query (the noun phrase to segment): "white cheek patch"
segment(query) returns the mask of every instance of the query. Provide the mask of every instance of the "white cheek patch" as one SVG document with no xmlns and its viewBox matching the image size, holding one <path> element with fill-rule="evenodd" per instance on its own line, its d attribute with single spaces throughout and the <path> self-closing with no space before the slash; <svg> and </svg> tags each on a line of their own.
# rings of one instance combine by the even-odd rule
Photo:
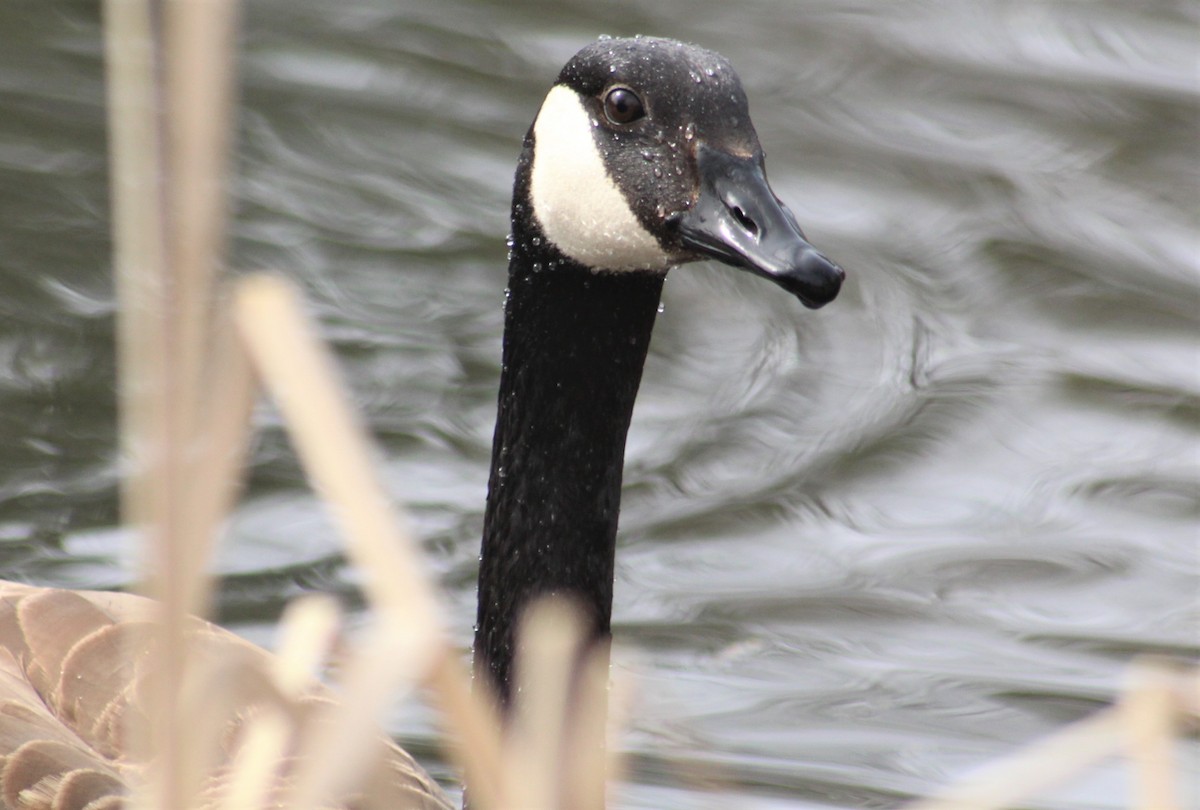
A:
<svg viewBox="0 0 1200 810">
<path fill-rule="evenodd" d="M 595 144 L 590 117 L 576 93 L 568 87 L 559 85 L 552 88 L 544 102 L 534 125 L 535 149 L 531 175 L 530 192 L 534 215 L 546 237 L 567 256 L 589 267 L 608 270 L 665 269 L 675 263 L 632 212 L 621 192 L 606 172 L 602 156 Z"/>
</svg>

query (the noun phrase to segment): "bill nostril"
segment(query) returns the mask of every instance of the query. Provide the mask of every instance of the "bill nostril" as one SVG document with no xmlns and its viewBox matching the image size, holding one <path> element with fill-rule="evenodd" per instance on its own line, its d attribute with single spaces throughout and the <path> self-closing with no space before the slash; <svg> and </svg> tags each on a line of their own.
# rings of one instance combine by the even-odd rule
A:
<svg viewBox="0 0 1200 810">
<path fill-rule="evenodd" d="M 759 230 L 757 225 L 745 212 L 740 206 L 732 206 L 731 212 L 736 221 L 749 233 L 753 236 L 757 236 Z"/>
</svg>

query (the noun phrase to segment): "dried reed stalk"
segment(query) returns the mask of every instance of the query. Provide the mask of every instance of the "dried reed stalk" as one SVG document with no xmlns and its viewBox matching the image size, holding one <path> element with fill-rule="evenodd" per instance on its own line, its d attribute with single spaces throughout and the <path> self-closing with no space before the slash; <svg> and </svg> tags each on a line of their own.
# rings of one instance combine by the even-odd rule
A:
<svg viewBox="0 0 1200 810">
<path fill-rule="evenodd" d="M 337 634 L 340 618 L 339 608 L 333 598 L 315 595 L 298 599 L 289 604 L 280 623 L 280 642 L 274 675 L 277 687 L 285 701 L 297 700 L 328 656 Z M 223 810 L 242 810 L 267 807 L 279 764 L 287 754 L 295 723 L 281 706 L 265 706 L 247 724 L 242 743 L 232 766 L 220 805 Z"/>
<path fill-rule="evenodd" d="M 427 579 L 418 548 L 376 476 L 369 442 L 338 381 L 332 358 L 318 339 L 301 306 L 299 295 L 290 284 L 275 276 L 257 274 L 239 282 L 234 299 L 236 324 L 259 374 L 279 408 L 314 489 L 332 506 L 353 560 L 365 574 L 365 591 L 381 620 L 363 657 L 347 667 L 354 690 L 348 690 L 344 729 L 326 735 L 326 739 L 367 738 L 362 725 L 378 711 L 385 694 L 382 673 L 399 680 L 423 681 L 438 692 L 455 736 L 464 743 L 452 748 L 479 799 L 485 804 L 498 781 L 495 763 L 499 761 L 498 719 L 493 709 L 471 691 L 444 633 L 438 599 Z M 318 770 L 308 777 L 301 790 L 320 794 L 333 784 L 333 775 Z M 328 759 L 316 758 L 315 768 L 325 768 Z"/>
<path fill-rule="evenodd" d="M 1001 810 L 1062 783 L 1077 773 L 1112 755 L 1121 748 L 1123 731 L 1121 718 L 1116 711 L 1106 710 L 1094 716 L 1078 722 L 1064 730 L 1032 743 L 1010 756 L 987 765 L 960 784 L 936 794 L 932 798 L 910 804 L 907 810 Z"/>
<path fill-rule="evenodd" d="M 152 682 L 154 727 L 146 738 L 139 729 L 130 730 L 145 751 L 154 751 L 159 766 L 152 771 L 153 784 L 137 794 L 136 804 L 147 807 L 184 807 L 202 776 L 186 764 L 201 759 L 186 751 L 190 736 L 172 732 L 186 720 L 177 696 L 185 675 L 187 615 L 205 602 L 204 564 L 219 514 L 208 508 L 189 508 L 189 493 L 205 480 L 195 475 L 194 455 L 203 361 L 210 351 L 211 289 L 223 247 L 225 209 L 224 182 L 232 88 L 231 73 L 232 0 L 166 0 L 108 0 L 105 6 L 113 189 L 115 259 L 120 313 L 118 327 L 123 447 L 130 465 L 122 498 L 127 518 L 145 538 L 146 590 L 161 604 L 159 648 L 161 660 Z"/>
<path fill-rule="evenodd" d="M 164 429 L 160 395 L 166 346 L 161 308 L 165 275 L 166 227 L 160 188 L 162 157 L 158 135 L 155 69 L 156 57 L 149 4 L 144 0 L 105 0 L 105 30 L 114 272 L 118 302 L 117 332 L 120 433 L 124 458 L 139 461 L 125 466 L 121 494 L 126 522 L 139 527 L 149 526 L 155 479 L 146 457 Z"/>
<path fill-rule="evenodd" d="M 573 604 L 551 598 L 534 603 L 525 613 L 518 637 L 521 641 L 516 662 L 517 694 L 505 743 L 503 806 L 543 810 L 604 810 L 610 748 L 606 745 L 609 655 L 606 644 L 584 651 L 585 625 Z"/>
<path fill-rule="evenodd" d="M 139 0 L 109 0 L 106 7 L 106 52 L 108 67 L 115 257 L 119 303 L 118 336 L 120 345 L 122 434 L 129 464 L 123 498 L 127 520 L 145 536 L 143 559 L 152 578 L 161 572 L 171 521 L 173 488 L 166 481 L 178 467 L 179 450 L 172 445 L 171 390 L 169 365 L 170 319 L 165 316 L 168 280 L 167 253 L 167 219 L 159 185 L 164 174 L 157 104 L 157 49 L 151 6 Z M 129 734 L 143 752 L 158 751 L 163 766 L 156 770 L 159 784 L 141 793 L 134 806 L 183 806 L 184 791 L 179 770 L 179 743 L 164 732 L 150 734 L 135 728 Z M 174 610 L 163 608 L 161 646 L 165 660 L 178 661 L 182 652 Z M 179 683 L 178 672 L 159 677 L 152 717 L 176 716 L 176 704 L 170 682 Z M 151 587 L 155 593 L 166 593 L 167 587 Z"/>
<path fill-rule="evenodd" d="M 564 786 L 561 807 L 576 810 L 604 810 L 606 803 L 606 784 L 620 778 L 624 771 L 623 760 L 613 742 L 620 731 L 629 725 L 632 703 L 632 682 L 614 673 L 610 681 L 610 655 L 607 649 L 595 647 L 585 657 L 579 675 L 578 697 L 568 710 L 573 722 L 566 761 L 560 778 Z M 593 743 L 597 740 L 604 740 L 604 747 L 598 750 Z"/>
<path fill-rule="evenodd" d="M 474 806 L 480 810 L 503 810 L 502 790 L 503 774 L 498 703 L 484 682 L 476 682 L 473 689 L 468 673 L 448 649 L 434 664 L 428 679 L 428 685 L 440 712 L 447 739 L 443 741 L 444 748 L 464 775 Z"/>
<path fill-rule="evenodd" d="M 1131 670 L 1128 684 L 1120 704 L 1126 732 L 1126 754 L 1134 770 L 1134 788 L 1133 807 L 1139 810 L 1177 810 L 1180 806 L 1176 793 L 1177 772 L 1173 750 L 1181 719 L 1187 709 L 1186 694 L 1186 677 L 1167 661 L 1147 659 L 1135 662 Z M 1200 679 L 1193 677 L 1190 691 L 1196 692 L 1200 684 Z"/>
<path fill-rule="evenodd" d="M 1003 810 L 1064 783 L 1108 758 L 1127 753 L 1137 773 L 1137 793 L 1133 806 L 1139 810 L 1172 810 L 1179 807 L 1173 790 L 1178 779 L 1171 754 L 1178 718 L 1195 710 L 1192 696 L 1200 686 L 1200 672 L 1185 673 L 1163 662 L 1138 661 L 1131 668 L 1132 680 L 1120 702 L 1023 748 L 1012 755 L 985 766 L 979 772 L 928 799 L 909 804 L 907 810 Z"/>
<path fill-rule="evenodd" d="M 540 810 L 556 810 L 561 804 L 564 786 L 559 782 L 565 774 L 565 755 L 568 750 L 569 735 L 567 726 L 571 711 L 571 695 L 575 663 L 583 633 L 582 621 L 568 604 L 546 601 L 533 604 L 525 613 L 520 630 L 521 644 L 515 666 L 518 699 L 515 703 L 505 748 L 504 797 L 508 806 Z"/>
</svg>

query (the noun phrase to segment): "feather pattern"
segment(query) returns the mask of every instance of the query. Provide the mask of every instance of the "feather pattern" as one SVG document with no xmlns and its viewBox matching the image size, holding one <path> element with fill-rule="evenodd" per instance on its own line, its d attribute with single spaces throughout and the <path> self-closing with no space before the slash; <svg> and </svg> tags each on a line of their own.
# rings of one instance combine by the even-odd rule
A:
<svg viewBox="0 0 1200 810">
<path fill-rule="evenodd" d="M 117 810 L 126 806 L 131 783 L 139 778 L 147 764 L 130 749 L 127 729 L 145 721 L 145 677 L 150 668 L 154 634 L 152 601 L 129 594 L 59 590 L 0 581 L 0 806 L 5 810 Z M 238 749 L 244 723 L 265 701 L 278 699 L 270 685 L 273 656 L 232 633 L 196 618 L 191 629 L 189 654 L 238 674 L 226 680 L 234 691 L 221 697 L 231 703 L 216 763 L 206 779 L 197 806 L 203 810 L 220 808 L 229 766 Z M 385 807 L 400 810 L 445 810 L 453 806 L 438 786 L 405 751 L 381 737 L 381 758 L 370 778 L 371 801 L 361 794 L 341 797 L 335 808 Z M 302 717 L 333 699 L 329 691 L 315 681 L 296 711 Z M 281 764 L 272 794 L 282 796 L 297 763 L 294 757 Z"/>
</svg>

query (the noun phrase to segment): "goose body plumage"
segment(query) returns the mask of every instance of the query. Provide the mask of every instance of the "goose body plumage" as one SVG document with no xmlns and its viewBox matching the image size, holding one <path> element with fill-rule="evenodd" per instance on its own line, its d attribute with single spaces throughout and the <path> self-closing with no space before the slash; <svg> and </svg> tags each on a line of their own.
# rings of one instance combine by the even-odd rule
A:
<svg viewBox="0 0 1200 810">
<path fill-rule="evenodd" d="M 502 370 L 481 556 L 475 652 L 476 677 L 489 679 L 505 703 L 510 696 L 515 627 L 525 606 L 544 593 L 566 596 L 580 605 L 591 641 L 602 645 L 609 635 L 615 546 L 625 440 L 667 268 L 708 257 L 768 278 L 814 309 L 834 299 L 843 272 L 808 244 L 794 218 L 767 185 L 762 154 L 739 79 L 722 56 L 663 38 L 601 39 L 583 49 L 564 67 L 525 138 L 515 178 Z M 122 805 L 126 778 L 145 764 L 133 759 L 125 744 L 123 718 L 140 711 L 141 651 L 149 642 L 146 601 L 132 595 L 65 591 L 0 582 L 0 799 L 9 810 L 111 810 Z M 196 643 L 245 668 L 238 698 L 244 716 L 261 696 L 254 687 L 270 666 L 270 655 L 226 631 L 196 619 Z M 383 770 L 391 808 L 448 808 L 448 800 L 410 756 L 389 744 Z M 314 684 L 309 700 L 331 699 Z"/>
<path fill-rule="evenodd" d="M 144 679 L 154 638 L 151 601 L 126 593 L 76 591 L 0 582 L 0 803 L 12 810 L 116 810 L 125 806 L 129 781 L 147 766 L 128 745 L 127 728 L 144 713 Z M 219 806 L 223 798 L 223 767 L 233 754 L 240 724 L 269 696 L 273 655 L 227 630 L 196 618 L 191 628 L 190 651 L 201 661 L 214 662 L 237 673 L 219 699 L 229 702 L 230 722 L 216 737 L 226 743 L 212 777 L 205 786 L 199 808 Z M 380 739 L 381 758 L 372 785 L 391 807 L 406 810 L 447 810 L 453 806 L 430 776 L 404 751 L 389 740 Z M 315 680 L 299 703 L 314 707 L 335 697 Z M 287 785 L 293 776 L 285 770 L 277 776 L 277 791 Z M 350 794 L 341 806 L 356 807 L 357 796 Z"/>
</svg>

